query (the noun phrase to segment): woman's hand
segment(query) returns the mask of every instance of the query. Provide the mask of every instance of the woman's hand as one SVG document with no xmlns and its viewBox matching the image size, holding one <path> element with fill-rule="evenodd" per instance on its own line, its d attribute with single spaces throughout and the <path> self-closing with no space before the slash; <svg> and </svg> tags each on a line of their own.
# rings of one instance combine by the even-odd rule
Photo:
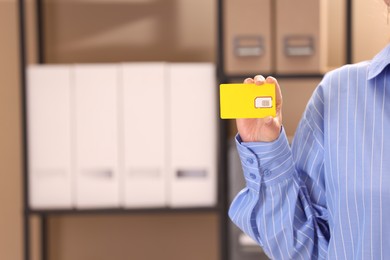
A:
<svg viewBox="0 0 390 260">
<path fill-rule="evenodd" d="M 257 118 L 245 119 L 236 119 L 237 128 L 242 141 L 247 142 L 271 142 L 277 139 L 279 136 L 282 124 L 282 97 L 280 87 L 276 79 L 272 77 L 267 77 L 267 79 L 260 75 L 258 75 L 253 78 L 248 78 L 243 82 L 246 84 L 255 84 L 261 87 L 265 83 L 274 83 L 276 88 L 276 117 Z"/>
</svg>

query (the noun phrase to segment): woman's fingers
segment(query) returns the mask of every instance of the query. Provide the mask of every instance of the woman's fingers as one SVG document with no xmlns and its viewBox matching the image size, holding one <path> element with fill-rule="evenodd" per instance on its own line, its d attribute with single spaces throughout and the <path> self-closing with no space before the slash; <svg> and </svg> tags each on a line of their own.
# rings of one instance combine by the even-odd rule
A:
<svg viewBox="0 0 390 260">
<path fill-rule="evenodd" d="M 254 80 L 255 84 L 260 85 L 264 84 L 265 82 L 265 78 L 261 75 L 256 75 L 254 78 Z"/>
<path fill-rule="evenodd" d="M 277 116 L 279 116 L 281 120 L 281 113 L 283 100 L 282 95 L 281 89 L 279 85 L 277 80 L 274 77 L 270 76 L 269 75 L 265 81 L 267 83 L 275 84 L 276 90 L 275 88 L 276 100 L 276 108 Z"/>
<path fill-rule="evenodd" d="M 266 81 L 266 79 L 261 75 L 257 75 L 253 78 L 246 78 L 244 81 L 245 84 L 253 84 L 253 83 L 257 85 L 261 85 L 265 83 Z"/>
<path fill-rule="evenodd" d="M 275 84 L 276 88 L 276 94 L 277 104 L 279 100 L 280 104 L 282 101 L 282 95 L 280 87 L 277 80 L 273 77 L 272 76 L 268 76 L 266 80 L 264 81 L 267 83 Z"/>
<path fill-rule="evenodd" d="M 255 81 L 251 78 L 247 78 L 244 80 L 244 84 L 253 84 L 254 82 Z"/>
</svg>

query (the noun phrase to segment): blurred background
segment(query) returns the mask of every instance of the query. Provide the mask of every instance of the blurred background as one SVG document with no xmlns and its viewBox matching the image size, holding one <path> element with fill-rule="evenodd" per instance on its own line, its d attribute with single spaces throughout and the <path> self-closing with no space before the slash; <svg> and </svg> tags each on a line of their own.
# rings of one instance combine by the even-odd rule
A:
<svg viewBox="0 0 390 260">
<path fill-rule="evenodd" d="M 279 78 L 285 102 L 284 111 L 284 124 L 288 135 L 292 137 L 307 101 L 325 72 L 349 62 L 357 62 L 370 59 L 388 43 L 390 32 L 386 21 L 387 10 L 382 0 L 354 0 L 350 11 L 346 0 L 308 1 L 300 0 L 295 3 L 285 0 L 270 1 L 230 0 L 62 0 L 24 0 L 25 42 L 21 45 L 19 1 L 13 0 L 0 0 L 0 177 L 0 259 L 56 259 L 60 260 L 77 259 L 200 259 L 204 260 L 231 259 L 266 259 L 258 249 L 232 226 L 226 216 L 226 209 L 233 196 L 243 185 L 239 166 L 232 142 L 235 132 L 234 121 L 222 121 L 218 119 L 218 83 L 240 82 L 247 76 L 258 74 L 273 75 Z M 159 206 L 109 206 L 90 207 L 84 208 L 74 201 L 67 209 L 30 205 L 34 185 L 26 195 L 25 176 L 33 172 L 28 168 L 24 170 L 25 145 L 22 134 L 27 133 L 23 119 L 24 112 L 23 88 L 22 75 L 32 67 L 62 65 L 72 69 L 76 65 L 107 64 L 116 65 L 145 63 L 163 64 L 165 70 L 178 69 L 178 74 L 183 74 L 190 78 L 197 65 L 206 65 L 206 73 L 206 87 L 214 88 L 210 95 L 214 99 L 202 99 L 201 103 L 216 111 L 205 123 L 196 113 L 185 124 L 191 124 L 195 130 L 188 135 L 212 153 L 211 169 L 216 171 L 206 187 L 212 189 L 203 204 L 183 201 L 176 205 L 170 196 Z M 315 40 L 308 45 L 316 58 L 315 65 L 308 65 L 291 57 L 283 61 L 283 34 L 288 34 L 288 26 L 295 35 L 312 34 Z M 181 118 L 179 111 L 184 104 L 171 102 L 169 118 Z M 190 183 L 190 195 L 197 197 L 203 192 Z M 239 36 L 265 34 L 259 41 Z M 301 51 L 308 49 L 299 42 L 290 50 Z M 204 142 L 207 132 L 216 133 L 210 143 Z M 26 66 L 21 66 L 21 50 L 26 51 Z M 302 25 L 295 21 L 298 16 L 309 20 Z M 169 86 L 174 89 L 174 75 L 170 73 Z M 349 11 L 352 15 L 350 32 L 347 25 Z M 164 142 L 167 148 L 174 138 L 168 138 Z M 177 153 L 186 153 L 177 145 Z M 186 174 L 204 174 L 201 170 Z M 291 17 L 286 10 L 296 10 Z M 205 129 L 196 129 L 200 125 L 208 125 Z M 292 70 L 291 62 L 299 65 Z M 197 158 L 197 152 L 188 157 Z M 210 92 L 206 89 L 199 96 Z M 182 71 L 182 65 L 190 66 Z M 177 77 L 177 81 L 182 82 L 183 78 Z M 203 130 L 205 135 L 197 136 Z"/>
</svg>

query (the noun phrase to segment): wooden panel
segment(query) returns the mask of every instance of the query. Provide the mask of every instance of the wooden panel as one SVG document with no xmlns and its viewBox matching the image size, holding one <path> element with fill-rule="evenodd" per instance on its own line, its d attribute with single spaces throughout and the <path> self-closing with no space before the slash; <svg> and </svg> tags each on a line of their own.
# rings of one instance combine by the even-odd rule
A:
<svg viewBox="0 0 390 260">
<path fill-rule="evenodd" d="M 111 62 L 134 61 L 214 61 L 215 57 L 216 24 L 215 13 L 215 1 L 204 0 L 200 1 L 166 0 L 145 1 L 135 0 L 111 1 L 75 1 L 53 0 L 45 6 L 46 57 L 48 62 L 54 63 L 85 62 Z"/>
<path fill-rule="evenodd" d="M 1 178 L 0 187 L 0 203 L 2 208 L 0 216 L 0 259 L 13 259 L 17 260 L 22 258 L 22 218 L 21 161 L 21 132 L 19 74 L 18 52 L 19 50 L 16 1 L 0 1 L 0 35 L 2 35 L 0 43 L 0 124 L 1 128 L 0 135 L 0 174 Z"/>
<path fill-rule="evenodd" d="M 131 259 L 154 260 L 173 260 L 177 259 L 196 260 L 219 260 L 218 227 L 218 218 L 212 213 L 198 214 L 180 213 L 172 215 L 168 214 L 105 216 L 93 216 L 87 215 L 81 216 L 56 217 L 51 220 L 50 227 L 51 232 L 49 235 L 52 239 L 49 245 L 50 251 L 49 259 L 63 260 L 74 259 L 85 259 L 104 260 L 108 259 L 125 260 Z"/>
</svg>

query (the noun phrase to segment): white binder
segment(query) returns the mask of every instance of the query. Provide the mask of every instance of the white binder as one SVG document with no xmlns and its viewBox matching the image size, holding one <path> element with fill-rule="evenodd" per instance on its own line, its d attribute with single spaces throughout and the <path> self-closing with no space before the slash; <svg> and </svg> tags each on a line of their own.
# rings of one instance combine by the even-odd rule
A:
<svg viewBox="0 0 390 260">
<path fill-rule="evenodd" d="M 217 91 L 214 65 L 207 63 L 183 63 L 169 64 L 169 74 L 168 81 L 170 84 L 170 96 L 169 100 L 170 106 L 170 135 L 169 139 L 170 143 L 169 177 L 170 183 L 170 189 L 169 204 L 173 207 L 200 207 L 215 206 L 217 201 L 217 191 L 216 182 L 217 178 L 216 155 L 216 140 L 217 114 L 216 95 Z"/>
<path fill-rule="evenodd" d="M 118 143 L 118 90 L 119 86 L 118 79 L 119 77 L 117 65 L 75 65 L 74 78 L 75 82 L 74 86 L 75 96 L 74 105 L 76 109 L 75 123 L 76 147 L 76 206 L 79 208 L 119 207 L 120 202 L 119 177 L 119 160 L 118 156 L 119 152 Z"/>
<path fill-rule="evenodd" d="M 167 148 L 166 143 L 167 133 L 166 129 L 167 113 L 167 101 L 166 66 L 162 63 L 129 63 L 122 66 L 123 105 L 124 109 L 123 115 L 124 129 L 124 148 L 124 183 L 125 207 L 159 207 L 166 206 L 167 202 L 166 185 L 167 178 L 166 173 Z"/>
<path fill-rule="evenodd" d="M 27 71 L 27 109 L 28 123 L 29 189 L 29 203 L 30 207 L 35 209 L 58 208 L 68 208 L 72 207 L 72 191 L 71 146 L 70 101 L 71 97 L 70 90 L 70 70 L 68 66 L 47 65 L 43 66 L 39 65 L 30 65 Z"/>
</svg>

